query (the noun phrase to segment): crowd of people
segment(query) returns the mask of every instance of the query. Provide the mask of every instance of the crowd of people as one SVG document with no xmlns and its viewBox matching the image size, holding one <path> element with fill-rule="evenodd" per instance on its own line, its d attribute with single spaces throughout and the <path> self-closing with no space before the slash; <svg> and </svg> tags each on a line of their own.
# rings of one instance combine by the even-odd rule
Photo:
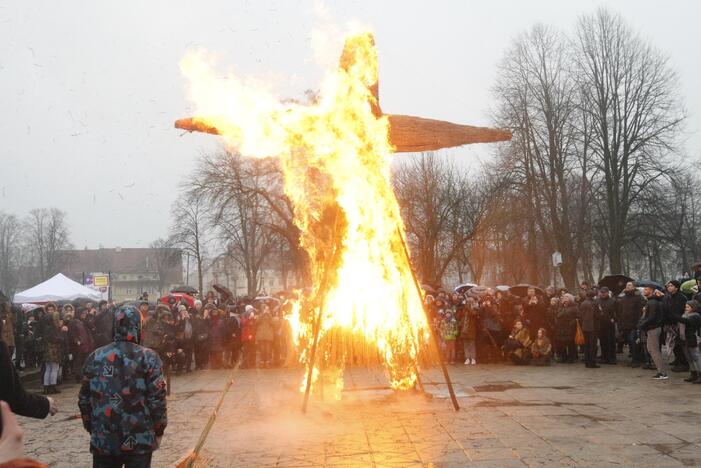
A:
<svg viewBox="0 0 701 468">
<path fill-rule="evenodd" d="M 49 303 L 31 308 L 14 307 L 6 301 L 0 305 L 0 359 L 1 363 L 0 399 L 7 432 L 21 434 L 12 413 L 42 418 L 57 411 L 54 399 L 24 392 L 16 369 L 39 367 L 45 395 L 60 392 L 59 383 L 71 378 L 80 383 L 79 406 L 85 429 L 90 432 L 94 466 L 119 466 L 127 462 L 135 466 L 150 466 L 151 454 L 159 446 L 167 424 L 166 397 L 169 373 L 232 367 L 263 367 L 284 366 L 293 357 L 291 327 L 286 319 L 290 302 L 271 297 L 235 301 L 221 300 L 211 291 L 202 297 L 179 294 L 153 304 L 145 294 L 133 303 L 117 304 L 106 302 Z M 631 281 L 617 295 L 607 287 L 583 283 L 575 293 L 553 288 L 497 289 L 474 287 L 452 292 L 439 291 L 425 296 L 426 315 L 441 345 L 444 359 L 453 365 L 463 362 L 465 366 L 504 361 L 519 365 L 571 364 L 582 360 L 588 369 L 617 364 L 627 348 L 630 366 L 656 370 L 655 380 L 669 379 L 669 370 L 690 373 L 686 381 L 701 385 L 701 294 L 684 295 L 679 281 L 671 280 L 664 286 L 649 282 L 639 285 Z M 696 290 L 701 289 L 701 271 L 696 274 Z M 126 412 L 113 413 L 114 408 L 137 408 Z"/>
<path fill-rule="evenodd" d="M 18 307 L 0 299 L 0 409 L 5 426 L 0 439 L 0 466 L 32 468 L 46 466 L 34 460 L 21 458 L 22 433 L 13 414 L 39 418 L 58 412 L 54 399 L 24 391 L 18 371 L 30 367 L 39 368 L 45 396 L 60 392 L 60 383 L 70 378 L 80 383 L 78 404 L 84 428 L 91 434 L 90 447 L 95 467 L 131 466 L 150 467 L 152 454 L 160 445 L 167 424 L 166 395 L 169 390 L 169 374 L 242 365 L 246 367 L 268 367 L 282 365 L 291 355 L 286 348 L 291 331 L 282 315 L 285 308 L 277 298 L 220 302 L 212 291 L 202 297 L 179 294 L 153 304 L 145 293 L 137 301 L 119 304 L 103 301 L 97 303 L 78 301 L 59 304 L 51 302 L 35 307 Z"/>
<path fill-rule="evenodd" d="M 508 291 L 476 287 L 461 293 L 440 291 L 435 295 L 426 295 L 425 304 L 435 333 L 439 337 L 445 360 L 451 363 L 463 362 L 468 365 L 506 360 L 518 365 L 549 365 L 554 362 L 568 364 L 582 360 L 587 368 L 599 368 L 600 364 L 616 365 L 626 346 L 629 358 L 628 365 L 657 371 L 653 379 L 666 380 L 670 372 L 691 372 L 686 381 L 701 384 L 701 353 L 699 349 L 699 334 L 701 330 L 701 293 L 689 296 L 682 293 L 680 281 L 672 280 L 664 286 L 647 283 L 639 288 L 634 281 L 628 282 L 619 294 L 615 294 L 607 287 L 582 283 L 579 290 L 573 294 L 564 289 L 556 290 L 552 286 L 543 291 L 535 287 L 528 287 L 523 298 Z M 701 286 L 701 272 L 696 277 L 697 286 Z"/>
<path fill-rule="evenodd" d="M 187 373 L 193 370 L 217 369 L 233 367 L 241 355 L 243 368 L 280 366 L 285 364 L 290 334 L 289 323 L 282 317 L 284 307 L 275 297 L 257 301 L 240 300 L 233 304 L 222 304 L 214 292 L 209 292 L 203 297 L 178 295 L 168 297 L 168 301 L 153 304 L 146 293 L 134 303 L 143 318 L 141 344 L 156 351 L 164 364 L 165 373 Z M 25 309 L 5 303 L 0 313 L 3 324 L 2 338 L 8 346 L 17 369 L 40 368 L 45 394 L 60 393 L 60 382 L 72 379 L 80 381 L 82 368 L 87 357 L 95 350 L 112 342 L 114 313 L 119 306 L 113 302 L 101 301 L 97 303 L 76 301 L 60 305 L 50 302 L 40 307 Z"/>
<path fill-rule="evenodd" d="M 689 381 L 701 383 L 701 360 L 698 335 L 701 324 L 701 294 L 689 298 L 681 292 L 679 281 L 671 280 L 664 289 L 650 285 L 639 287 L 632 281 L 617 295 L 606 287 L 583 283 L 574 294 L 564 289 L 529 287 L 521 297 L 508 291 L 477 287 L 460 292 L 439 291 L 425 296 L 426 312 L 448 362 L 469 365 L 507 361 L 516 364 L 549 365 L 554 362 L 569 364 L 582 360 L 589 369 L 604 364 L 616 364 L 625 345 L 631 366 L 656 370 L 655 379 L 667 379 L 670 370 L 677 372 L 690 371 Z M 143 320 L 141 344 L 156 351 L 163 363 L 165 374 L 186 373 L 196 370 L 231 368 L 241 359 L 242 368 L 286 366 L 294 354 L 290 349 L 292 340 L 289 322 L 285 318 L 287 303 L 276 298 L 254 300 L 224 301 L 211 291 L 202 296 L 170 295 L 167 301 L 152 303 L 144 293 L 133 305 L 138 308 Z M 94 350 L 112 342 L 115 303 L 101 302 L 52 304 L 25 310 L 5 304 L 0 312 L 3 325 L 1 338 L 7 345 L 17 368 L 40 367 L 45 395 L 60 392 L 59 384 L 68 379 L 79 381 L 85 360 Z M 664 352 L 675 355 L 672 364 Z M 701 272 L 696 279 L 701 282 Z"/>
</svg>

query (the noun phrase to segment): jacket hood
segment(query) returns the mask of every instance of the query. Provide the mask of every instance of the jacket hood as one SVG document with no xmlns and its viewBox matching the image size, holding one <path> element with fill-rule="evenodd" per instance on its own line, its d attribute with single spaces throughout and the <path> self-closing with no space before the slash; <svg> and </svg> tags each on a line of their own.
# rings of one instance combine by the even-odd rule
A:
<svg viewBox="0 0 701 468">
<path fill-rule="evenodd" d="M 115 312 L 114 321 L 114 341 L 126 341 L 139 344 L 141 335 L 141 324 L 142 318 L 140 313 L 134 306 L 122 306 Z"/>
</svg>

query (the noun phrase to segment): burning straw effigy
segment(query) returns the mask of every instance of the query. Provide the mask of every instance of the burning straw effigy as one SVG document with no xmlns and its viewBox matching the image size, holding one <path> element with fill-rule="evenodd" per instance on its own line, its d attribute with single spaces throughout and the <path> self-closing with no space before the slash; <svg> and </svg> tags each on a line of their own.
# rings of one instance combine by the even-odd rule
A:
<svg viewBox="0 0 701 468">
<path fill-rule="evenodd" d="M 231 76 L 222 81 L 213 71 L 209 59 L 197 53 L 186 56 L 180 65 L 190 84 L 190 96 L 195 105 L 195 117 L 175 121 L 176 128 L 220 135 L 228 146 L 246 157 L 278 157 L 284 176 L 284 190 L 294 206 L 294 219 L 301 232 L 300 244 L 310 256 L 312 293 L 295 302 L 290 320 L 305 373 L 300 389 L 305 393 L 304 409 L 320 373 L 333 377 L 336 389 L 343 387 L 343 370 L 349 366 L 384 365 L 392 389 L 422 388 L 419 369 L 440 363 L 456 411 L 459 407 L 423 305 L 423 297 L 411 267 L 400 210 L 391 185 L 390 164 L 393 153 L 427 151 L 467 144 L 503 141 L 512 137 L 508 131 L 463 125 L 411 116 L 384 114 L 379 105 L 377 55 L 372 34 L 360 34 L 347 38 L 338 69 L 325 76 L 317 102 L 307 105 L 276 100 L 270 93 Z"/>
</svg>

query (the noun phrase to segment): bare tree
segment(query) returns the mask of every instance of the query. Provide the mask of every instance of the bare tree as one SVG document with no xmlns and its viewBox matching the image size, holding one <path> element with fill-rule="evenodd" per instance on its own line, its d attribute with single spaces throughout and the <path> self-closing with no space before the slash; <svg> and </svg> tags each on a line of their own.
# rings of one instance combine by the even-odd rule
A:
<svg viewBox="0 0 701 468">
<path fill-rule="evenodd" d="M 678 88 L 676 75 L 670 66 L 668 58 L 631 31 L 620 17 L 600 8 L 595 14 L 582 17 L 577 27 L 575 45 L 576 75 L 582 94 L 582 108 L 590 117 L 592 133 L 592 152 L 601 175 L 601 186 L 604 219 L 600 226 L 604 229 L 610 272 L 623 273 L 623 248 L 631 239 L 628 231 L 631 212 L 637 199 L 651 184 L 664 175 L 663 157 L 675 150 L 675 139 L 684 117 L 676 92 Z"/>
<path fill-rule="evenodd" d="M 692 168 L 683 167 L 675 170 L 669 169 L 669 178 L 661 179 L 655 183 L 652 190 L 645 191 L 638 199 L 635 209 L 630 217 L 630 230 L 631 242 L 624 250 L 627 266 L 631 272 L 646 276 L 661 281 L 668 279 L 667 275 L 680 277 L 689 275 L 690 266 L 699 259 L 698 240 L 696 229 L 701 214 L 695 191 L 699 181 Z"/>
<path fill-rule="evenodd" d="M 7 297 L 12 297 L 19 281 L 19 277 L 21 249 L 21 224 L 18 218 L 14 215 L 0 212 L 0 290 L 9 296 Z"/>
<path fill-rule="evenodd" d="M 401 162 L 394 173 L 394 186 L 406 227 L 407 236 L 419 275 L 423 281 L 440 283 L 449 266 L 461 257 L 485 217 L 492 196 L 496 191 L 487 178 L 470 179 L 458 167 L 430 154 L 423 154 Z"/>
<path fill-rule="evenodd" d="M 554 250 L 561 252 L 563 261 L 560 270 L 566 286 L 573 289 L 577 282 L 577 267 L 580 255 L 578 234 L 583 232 L 579 223 L 589 206 L 577 203 L 576 198 L 589 175 L 579 172 L 583 167 L 581 157 L 588 154 L 578 146 L 581 141 L 577 85 L 572 76 L 566 38 L 555 29 L 537 24 L 529 32 L 518 37 L 502 61 L 495 91 L 498 105 L 497 120 L 500 126 L 511 128 L 514 135 L 508 151 L 502 153 L 501 163 L 512 171 L 512 179 L 517 185 L 517 189 L 531 206 L 526 215 L 529 221 L 529 232 L 542 234 L 547 251 L 543 252 L 548 258 Z M 533 246 L 529 235 L 529 246 Z"/>
<path fill-rule="evenodd" d="M 224 252 L 236 262 L 244 273 L 247 281 L 249 296 L 258 293 L 260 277 L 272 254 L 278 251 L 277 247 L 280 238 L 298 242 L 298 231 L 292 222 L 291 207 L 282 193 L 279 169 L 272 168 L 270 160 L 247 158 L 228 153 L 222 153 L 203 158 L 197 171 L 196 182 L 192 189 L 200 194 L 208 207 L 209 218 Z"/>
<path fill-rule="evenodd" d="M 208 207 L 213 210 L 219 202 L 227 202 L 232 197 L 253 197 L 259 199 L 261 209 L 267 212 L 267 216 L 256 217 L 256 222 L 260 223 L 260 227 L 277 237 L 282 246 L 281 250 L 284 255 L 284 269 L 294 270 L 299 278 L 308 278 L 308 260 L 306 252 L 300 246 L 300 232 L 294 221 L 292 203 L 283 191 L 283 176 L 278 160 L 274 158 L 260 159 L 248 159 L 226 152 L 221 152 L 210 155 L 206 155 L 201 158 L 195 176 L 190 185 L 192 190 L 205 194 Z"/>
<path fill-rule="evenodd" d="M 63 260 L 61 251 L 70 248 L 69 233 L 65 213 L 57 208 L 32 209 L 24 222 L 27 235 L 27 242 L 39 280 L 44 281 L 58 272 Z"/>
<path fill-rule="evenodd" d="M 181 194 L 174 203 L 171 210 L 172 223 L 170 239 L 174 246 L 179 248 L 193 257 L 196 263 L 198 276 L 198 291 L 203 292 L 203 270 L 205 258 L 205 247 L 210 224 L 207 219 L 207 207 L 200 192 L 194 190 Z"/>
<path fill-rule="evenodd" d="M 182 259 L 182 255 L 180 250 L 174 246 L 173 240 L 160 238 L 149 244 L 153 252 L 154 265 L 158 276 L 159 295 L 163 295 L 167 277 L 169 272 L 174 268 L 181 266 Z"/>
</svg>

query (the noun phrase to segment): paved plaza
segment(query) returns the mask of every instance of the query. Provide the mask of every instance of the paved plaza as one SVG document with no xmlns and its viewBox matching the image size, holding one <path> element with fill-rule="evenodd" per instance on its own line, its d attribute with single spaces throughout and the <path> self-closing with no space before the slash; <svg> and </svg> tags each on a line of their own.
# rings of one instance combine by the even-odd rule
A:
<svg viewBox="0 0 701 468">
<path fill-rule="evenodd" d="M 417 466 L 483 466 L 487 467 L 536 466 L 701 466 L 701 386 L 682 382 L 686 374 L 675 374 L 667 381 L 651 381 L 652 372 L 618 365 L 591 370 L 578 363 L 542 368 L 502 365 L 450 366 L 462 410 L 454 412 L 437 369 L 423 374 L 426 390 L 434 395 L 432 399 L 415 393 L 396 394 L 381 387 L 386 385 L 382 372 L 358 369 L 345 372 L 346 390 L 339 401 L 327 392 L 324 399 L 312 398 L 307 415 L 301 415 L 300 371 L 279 369 L 239 370 L 201 453 L 208 466 L 220 467 L 263 466 Z M 168 409 L 169 423 L 162 449 L 155 454 L 154 466 L 171 466 L 194 446 L 227 381 L 230 371 L 204 371 L 175 377 Z M 87 437 L 77 416 L 77 386 L 66 386 L 58 399 L 62 413 L 46 422 L 20 418 L 27 435 L 27 453 L 55 467 L 91 466 Z"/>
</svg>

